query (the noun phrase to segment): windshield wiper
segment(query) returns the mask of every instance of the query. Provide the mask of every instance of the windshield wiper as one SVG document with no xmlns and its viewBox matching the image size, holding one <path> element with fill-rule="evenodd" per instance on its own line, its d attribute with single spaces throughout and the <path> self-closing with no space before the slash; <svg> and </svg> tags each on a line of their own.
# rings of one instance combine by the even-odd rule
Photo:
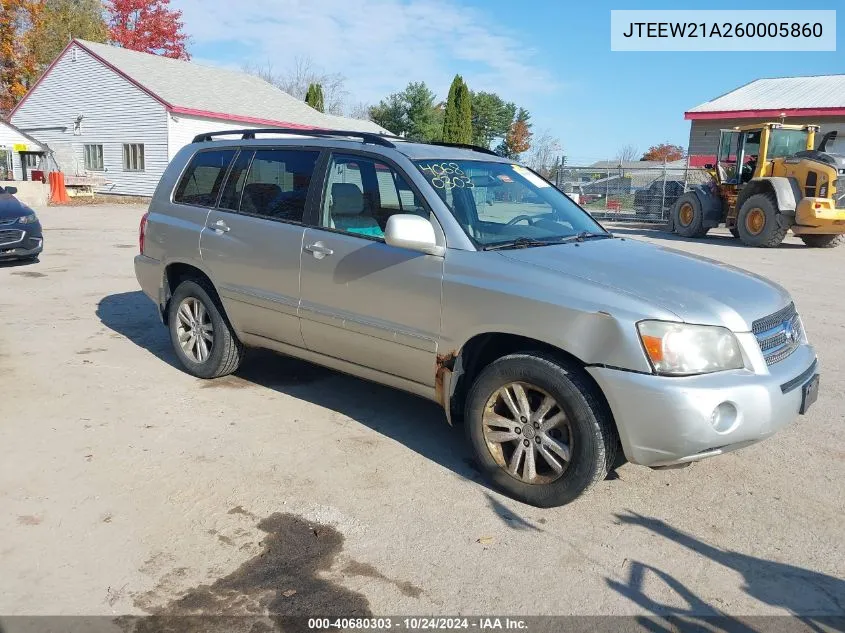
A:
<svg viewBox="0 0 845 633">
<path fill-rule="evenodd" d="M 482 250 L 491 250 L 512 249 L 544 246 L 567 243 L 574 241 L 580 242 L 589 239 L 612 238 L 612 235 L 607 233 L 593 233 L 586 231 L 582 231 L 574 235 L 563 237 L 544 238 L 540 239 L 528 237 L 521 237 L 503 242 L 497 242 L 484 246 Z"/>
<path fill-rule="evenodd" d="M 612 238 L 612 235 L 607 233 L 593 233 L 586 231 L 582 231 L 577 234 L 563 238 L 558 242 L 562 243 L 575 241 L 580 242 L 590 239 L 606 239 Z"/>
<path fill-rule="evenodd" d="M 527 237 L 520 237 L 515 239 L 502 242 L 498 242 L 483 246 L 483 250 L 489 250 L 512 249 L 533 247 L 550 245 L 552 243 L 550 242 Z"/>
</svg>

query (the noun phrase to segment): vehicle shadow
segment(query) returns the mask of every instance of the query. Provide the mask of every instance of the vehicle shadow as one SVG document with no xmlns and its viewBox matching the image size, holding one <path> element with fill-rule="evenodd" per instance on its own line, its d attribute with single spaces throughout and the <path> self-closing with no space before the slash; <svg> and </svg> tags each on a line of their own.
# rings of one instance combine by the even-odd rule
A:
<svg viewBox="0 0 845 633">
<path fill-rule="evenodd" d="M 331 410 L 356 421 L 404 445 L 419 454 L 447 468 L 460 477 L 485 484 L 469 453 L 460 428 L 448 426 L 441 408 L 434 403 L 419 397 L 350 376 L 304 361 L 265 350 L 250 349 L 235 376 L 201 382 L 201 388 L 229 388 L 255 384 Z M 105 326 L 174 367 L 182 369 L 171 347 L 168 331 L 160 322 L 154 304 L 140 291 L 112 294 L 101 299 L 96 310 L 97 316 Z"/>
<path fill-rule="evenodd" d="M 33 265 L 40 263 L 40 259 L 36 258 L 34 259 L 22 259 L 0 260 L 0 269 L 6 268 L 10 268 Z"/>
<path fill-rule="evenodd" d="M 743 589 L 748 595 L 765 604 L 785 611 L 798 619 L 804 627 L 787 627 L 782 630 L 835 631 L 845 632 L 845 581 L 829 575 L 712 546 L 657 519 L 629 512 L 615 515 L 621 523 L 645 528 L 741 575 L 744 581 Z M 619 582 L 606 578 L 608 586 L 648 611 L 651 615 L 640 623 L 651 631 L 690 630 L 712 630 L 742 633 L 771 630 L 774 618 L 758 617 L 734 618 L 704 601 L 671 575 L 648 564 L 630 561 L 627 582 Z M 648 596 L 644 584 L 653 590 L 661 582 L 678 596 L 687 607 L 679 607 L 659 602 Z"/>
<path fill-rule="evenodd" d="M 721 246 L 746 249 L 753 248 L 744 244 L 738 239 L 730 235 L 710 234 L 702 238 L 687 238 L 670 232 L 663 226 L 658 225 L 654 227 L 627 227 L 611 226 L 605 227 L 613 234 L 622 237 L 646 237 L 657 240 L 669 242 L 706 243 Z M 800 249 L 807 248 L 805 245 L 785 242 L 776 248 L 783 249 Z"/>
</svg>

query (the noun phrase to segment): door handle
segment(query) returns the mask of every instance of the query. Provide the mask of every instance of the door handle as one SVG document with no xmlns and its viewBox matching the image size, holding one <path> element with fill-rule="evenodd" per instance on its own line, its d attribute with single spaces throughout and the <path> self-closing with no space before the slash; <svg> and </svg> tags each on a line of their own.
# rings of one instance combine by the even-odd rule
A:
<svg viewBox="0 0 845 633">
<path fill-rule="evenodd" d="M 219 220 L 211 224 L 207 227 L 216 231 L 225 232 L 229 232 L 230 228 L 223 220 Z"/>
<path fill-rule="evenodd" d="M 304 246 L 305 250 L 312 253 L 316 259 L 321 259 L 327 256 L 333 255 L 333 250 L 324 246 L 321 242 L 316 242 L 316 243 Z"/>
</svg>

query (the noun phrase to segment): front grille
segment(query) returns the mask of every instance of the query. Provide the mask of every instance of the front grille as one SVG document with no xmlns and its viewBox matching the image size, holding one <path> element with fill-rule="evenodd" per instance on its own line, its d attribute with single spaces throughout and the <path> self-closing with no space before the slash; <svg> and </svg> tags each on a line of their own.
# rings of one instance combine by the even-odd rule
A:
<svg viewBox="0 0 845 633">
<path fill-rule="evenodd" d="M 796 311 L 793 303 L 790 303 L 788 306 L 766 317 L 755 320 L 752 325 L 752 332 L 756 335 L 763 333 L 776 327 L 785 320 L 795 315 Z"/>
<path fill-rule="evenodd" d="M 0 230 L 0 245 L 10 244 L 18 242 L 22 240 L 24 233 L 24 231 L 17 229 L 6 229 L 4 230 Z"/>
<path fill-rule="evenodd" d="M 15 217 L 13 218 L 0 218 L 0 226 L 3 226 L 13 224 L 19 219 Z"/>
<path fill-rule="evenodd" d="M 800 320 L 793 304 L 791 302 L 788 306 L 771 315 L 754 321 L 752 325 L 752 331 L 757 339 L 760 348 L 768 365 L 772 365 L 785 359 L 799 346 L 803 337 L 803 332 Z"/>
</svg>

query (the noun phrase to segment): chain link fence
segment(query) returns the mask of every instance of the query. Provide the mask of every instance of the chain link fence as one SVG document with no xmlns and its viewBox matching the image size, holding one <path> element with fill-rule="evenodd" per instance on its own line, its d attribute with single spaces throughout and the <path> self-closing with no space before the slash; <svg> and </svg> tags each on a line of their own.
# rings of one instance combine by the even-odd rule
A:
<svg viewBox="0 0 845 633">
<path fill-rule="evenodd" d="M 608 162 L 590 166 L 564 166 L 558 170 L 555 181 L 556 186 L 587 210 L 597 219 L 602 220 L 659 223 L 667 222 L 673 205 L 682 194 L 697 185 L 709 183 L 712 178 L 705 169 L 692 168 L 685 164 L 633 163 L 612 165 Z"/>
</svg>

